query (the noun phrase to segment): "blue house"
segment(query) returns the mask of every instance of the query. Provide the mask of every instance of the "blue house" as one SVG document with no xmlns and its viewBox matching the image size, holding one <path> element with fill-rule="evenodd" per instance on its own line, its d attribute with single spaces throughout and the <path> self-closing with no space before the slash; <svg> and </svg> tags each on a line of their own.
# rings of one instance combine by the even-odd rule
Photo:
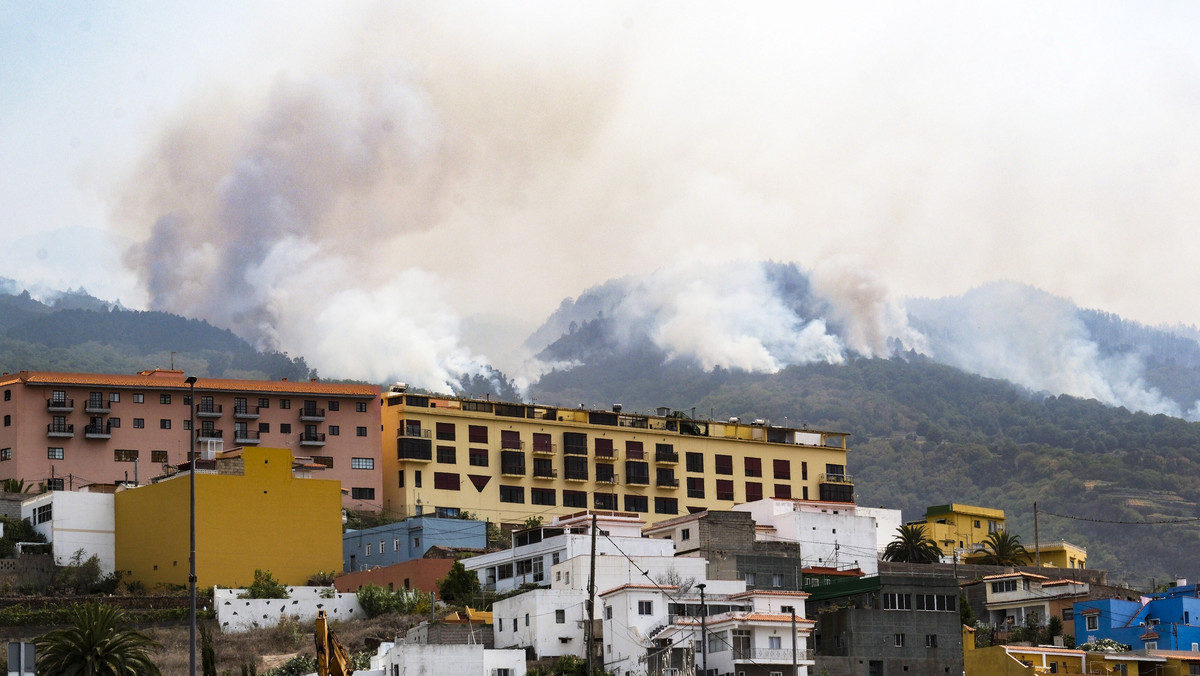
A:
<svg viewBox="0 0 1200 676">
<path fill-rule="evenodd" d="M 430 548 L 437 546 L 452 549 L 476 549 L 483 550 L 486 546 L 486 522 L 428 516 L 417 516 L 398 522 L 367 529 L 348 531 L 343 534 L 343 572 L 351 572 L 379 566 L 385 566 L 423 557 Z"/>
<path fill-rule="evenodd" d="M 1134 650 L 1146 649 L 1196 651 L 1200 649 L 1200 585 L 1193 584 L 1173 587 L 1166 591 L 1145 596 L 1139 601 L 1112 599 L 1086 601 L 1073 604 L 1076 643 L 1081 644 L 1107 638 L 1129 646 Z"/>
</svg>

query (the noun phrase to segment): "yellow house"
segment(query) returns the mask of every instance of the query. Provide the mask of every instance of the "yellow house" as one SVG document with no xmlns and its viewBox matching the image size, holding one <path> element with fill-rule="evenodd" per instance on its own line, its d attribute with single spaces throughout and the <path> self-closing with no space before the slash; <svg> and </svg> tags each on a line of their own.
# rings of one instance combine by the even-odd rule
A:
<svg viewBox="0 0 1200 676">
<path fill-rule="evenodd" d="M 967 554 L 980 548 L 989 533 L 1004 530 L 1005 517 L 1004 510 L 954 503 L 928 507 L 925 516 L 925 521 L 927 533 L 947 555 L 958 549 Z"/>
<path fill-rule="evenodd" d="M 341 487 L 337 480 L 294 477 L 292 453 L 286 449 L 248 447 L 217 454 L 213 460 L 196 460 L 196 562 L 198 586 L 240 587 L 251 584 L 255 568 L 270 571 L 280 582 L 290 585 L 304 584 L 315 572 L 341 569 L 342 561 Z M 140 581 L 148 587 L 163 585 L 187 585 L 189 570 L 189 483 L 186 463 L 180 473 L 153 484 L 118 492 L 115 497 L 116 568 L 126 572 L 126 579 Z"/>
<path fill-rule="evenodd" d="M 1087 558 L 1086 549 L 1064 541 L 1059 541 L 1048 543 L 1044 543 L 1037 547 L 1029 547 L 1034 562 L 1040 560 L 1042 567 L 1052 567 L 1074 569 L 1083 569 Z"/>
<path fill-rule="evenodd" d="M 964 676 L 1032 676 L 1036 674 L 1077 674 L 1094 673 L 1087 670 L 1092 654 L 1085 651 L 1048 646 L 1030 646 L 999 645 L 983 648 L 964 649 Z"/>
</svg>

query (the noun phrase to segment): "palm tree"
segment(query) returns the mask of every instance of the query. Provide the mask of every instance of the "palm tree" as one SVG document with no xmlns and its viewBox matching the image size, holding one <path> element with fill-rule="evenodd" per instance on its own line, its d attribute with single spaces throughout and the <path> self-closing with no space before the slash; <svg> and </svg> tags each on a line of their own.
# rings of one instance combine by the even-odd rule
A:
<svg viewBox="0 0 1200 676">
<path fill-rule="evenodd" d="M 920 524 L 898 526 L 896 539 L 886 546 L 883 557 L 886 561 L 917 563 L 931 563 L 938 562 L 942 556 L 942 552 L 936 543 L 928 536 L 925 526 Z"/>
<path fill-rule="evenodd" d="M 125 626 L 123 613 L 116 607 L 90 603 L 75 605 L 69 611 L 71 625 L 66 628 L 50 631 L 35 641 L 38 654 L 38 672 L 82 676 L 161 676 L 161 672 L 150 659 L 148 650 L 160 646 L 144 634 Z"/>
<path fill-rule="evenodd" d="M 32 483 L 26 484 L 24 479 L 12 478 L 5 478 L 0 488 L 3 492 L 14 493 L 24 493 L 31 492 L 37 485 Z"/>
<path fill-rule="evenodd" d="M 990 532 L 982 543 L 985 554 L 977 563 L 984 565 L 1013 566 L 1028 565 L 1031 559 L 1031 554 L 1020 542 L 1018 534 L 1010 534 L 1003 530 Z"/>
</svg>

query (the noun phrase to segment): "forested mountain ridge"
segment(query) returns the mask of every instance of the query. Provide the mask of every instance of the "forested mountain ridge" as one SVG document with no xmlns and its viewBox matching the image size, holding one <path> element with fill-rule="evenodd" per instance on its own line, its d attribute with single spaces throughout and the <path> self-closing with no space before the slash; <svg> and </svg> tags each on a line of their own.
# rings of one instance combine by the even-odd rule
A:
<svg viewBox="0 0 1200 676">
<path fill-rule="evenodd" d="M 1200 523 L 1194 521 L 1200 496 L 1200 424 L 1108 406 L 1093 400 L 1035 394 L 1000 380 L 971 375 L 911 353 L 890 359 L 855 359 L 840 365 L 818 364 L 791 366 L 773 374 L 751 374 L 665 363 L 663 355 L 647 349 L 548 374 L 530 391 L 537 401 L 567 405 L 621 402 L 627 410 L 648 410 L 661 405 L 695 413 L 696 417 L 766 418 L 772 423 L 844 431 L 852 434 L 848 465 L 860 504 L 902 509 L 906 520 L 919 519 L 928 505 L 958 502 L 1005 508 L 1010 528 L 1033 544 L 1033 503 L 1039 503 L 1041 541 L 1064 539 L 1089 549 L 1089 567 L 1109 569 L 1113 580 L 1140 586 L 1175 575 L 1196 576 L 1195 552 L 1200 550 Z M 1104 524 L 1182 519 L 1185 523 L 1154 525 Z"/>
</svg>

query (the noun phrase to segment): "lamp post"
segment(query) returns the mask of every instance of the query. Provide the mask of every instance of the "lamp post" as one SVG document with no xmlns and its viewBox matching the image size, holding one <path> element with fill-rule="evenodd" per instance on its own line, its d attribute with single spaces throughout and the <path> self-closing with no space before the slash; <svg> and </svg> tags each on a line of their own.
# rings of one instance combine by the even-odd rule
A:
<svg viewBox="0 0 1200 676">
<path fill-rule="evenodd" d="M 706 584 L 701 583 L 696 585 L 700 592 L 700 598 L 701 606 L 700 610 L 701 630 L 701 651 L 702 671 L 707 676 L 707 641 L 706 618 L 705 590 Z"/>
<path fill-rule="evenodd" d="M 190 489 L 189 493 L 190 499 L 189 511 L 190 517 L 190 558 L 189 585 L 190 599 L 189 622 L 189 676 L 196 676 L 197 630 L 196 522 L 196 475 L 195 432 L 194 428 L 195 412 L 194 392 L 197 378 L 190 375 L 185 381 L 189 386 L 189 450 L 190 464 L 189 477 Z"/>
</svg>

